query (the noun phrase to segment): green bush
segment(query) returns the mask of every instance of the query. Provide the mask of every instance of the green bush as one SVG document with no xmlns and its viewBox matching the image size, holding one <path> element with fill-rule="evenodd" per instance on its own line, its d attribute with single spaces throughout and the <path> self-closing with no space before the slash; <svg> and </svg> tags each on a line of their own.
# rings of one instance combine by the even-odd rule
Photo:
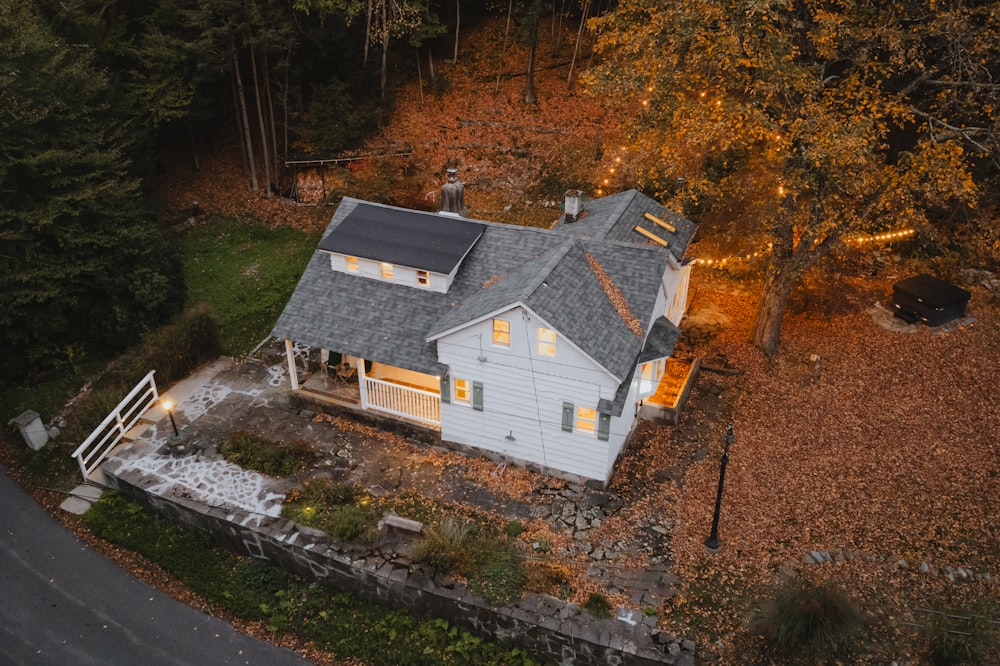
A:
<svg viewBox="0 0 1000 666">
<path fill-rule="evenodd" d="M 169 324 L 146 334 L 141 344 L 127 353 L 116 366 L 115 373 L 127 384 L 134 384 L 151 370 L 156 370 L 155 379 L 159 385 L 166 386 L 185 377 L 202 364 L 217 357 L 221 353 L 220 333 L 218 321 L 208 306 L 202 305 L 186 311 Z"/>
<path fill-rule="evenodd" d="M 375 533 L 377 522 L 376 511 L 367 498 L 359 496 L 358 490 L 351 486 L 337 483 L 325 478 L 320 478 L 305 483 L 302 487 L 289 495 L 281 514 L 287 518 L 308 526 L 319 529 L 336 538 L 347 541 L 358 540 L 369 541 Z"/>
<path fill-rule="evenodd" d="M 505 604 L 514 603 L 519 600 L 526 576 L 522 562 L 511 549 L 498 542 L 481 543 L 480 555 L 476 560 L 475 565 L 469 573 L 469 589 L 492 606 L 501 606 Z"/>
<path fill-rule="evenodd" d="M 805 648 L 820 652 L 838 653 L 852 646 L 857 633 L 863 625 L 863 613 L 843 589 L 833 584 L 816 584 L 798 578 L 790 577 L 783 581 L 772 596 L 762 602 L 755 612 L 752 622 L 753 629 L 764 636 L 774 647 L 784 650 Z"/>
<path fill-rule="evenodd" d="M 511 538 L 517 537 L 525 531 L 525 527 L 520 521 L 512 520 L 505 525 L 504 531 L 507 536 Z"/>
<path fill-rule="evenodd" d="M 610 617 L 612 608 L 610 603 L 606 597 L 602 594 L 594 592 L 589 595 L 583 607 L 596 617 Z"/>
<path fill-rule="evenodd" d="M 484 533 L 474 524 L 446 516 L 438 525 L 427 526 L 423 540 L 417 544 L 412 555 L 415 560 L 428 564 L 439 574 L 460 574 L 469 580 L 469 589 L 491 605 L 498 606 L 514 602 L 519 598 L 526 580 L 526 573 L 522 562 L 511 543 Z"/>
<path fill-rule="evenodd" d="M 994 636 L 984 611 L 980 609 L 973 610 L 963 609 L 950 609 L 939 612 L 928 613 L 922 625 L 922 633 L 927 641 L 930 659 L 935 666 L 956 666 L 981 663 L 994 642 Z"/>
<path fill-rule="evenodd" d="M 309 443 L 303 440 L 295 440 L 289 443 L 277 442 L 244 431 L 236 431 L 224 443 L 221 449 L 223 456 L 229 461 L 248 469 L 267 475 L 280 477 L 293 475 L 303 469 L 306 463 L 306 459 L 312 456 L 313 448 Z"/>
</svg>

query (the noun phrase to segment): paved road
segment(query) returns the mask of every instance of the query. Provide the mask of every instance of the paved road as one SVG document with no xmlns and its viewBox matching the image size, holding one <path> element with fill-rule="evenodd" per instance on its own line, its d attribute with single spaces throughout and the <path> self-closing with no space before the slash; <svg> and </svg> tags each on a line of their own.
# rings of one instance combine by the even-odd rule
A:
<svg viewBox="0 0 1000 666">
<path fill-rule="evenodd" d="M 236 632 L 231 625 L 182 604 L 138 580 L 78 540 L 21 491 L 0 466 L 0 664 L 56 665 L 119 664 L 212 666 L 226 664 L 276 665 L 308 664 L 288 649 L 279 648 Z"/>
</svg>

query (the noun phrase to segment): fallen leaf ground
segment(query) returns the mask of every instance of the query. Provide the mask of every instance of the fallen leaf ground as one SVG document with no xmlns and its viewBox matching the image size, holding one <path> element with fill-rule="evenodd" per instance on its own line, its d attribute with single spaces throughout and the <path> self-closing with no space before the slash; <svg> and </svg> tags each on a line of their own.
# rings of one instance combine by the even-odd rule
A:
<svg viewBox="0 0 1000 666">
<path fill-rule="evenodd" d="M 962 567 L 994 577 L 1000 572 L 1000 516 L 995 501 L 1000 491 L 1000 410 L 1000 313 L 984 291 L 975 290 L 969 312 L 977 321 L 946 334 L 921 326 L 910 334 L 880 327 L 867 310 L 877 301 L 887 302 L 892 279 L 860 281 L 856 306 L 841 316 L 788 315 L 784 322 L 780 355 L 769 361 L 747 343 L 755 299 L 705 270 L 691 277 L 696 289 L 693 306 L 711 304 L 727 314 L 733 326 L 693 351 L 707 360 L 738 370 L 736 375 L 703 374 L 701 384 L 728 404 L 701 423 L 691 423 L 687 413 L 676 430 L 652 438 L 668 454 L 661 464 L 672 465 L 668 455 L 701 446 L 707 455 L 691 464 L 676 482 L 676 526 L 671 543 L 676 572 L 685 585 L 670 617 L 702 637 L 721 635 L 724 641 L 710 650 L 723 663 L 746 663 L 745 612 L 782 570 L 796 568 L 812 576 L 841 581 L 875 617 L 884 641 L 857 658 L 867 663 L 921 663 L 921 647 L 904 621 L 921 621 L 912 608 L 997 598 L 996 582 L 949 582 L 943 574 L 919 573 L 923 561 L 933 568 Z M 727 410 L 736 433 L 728 465 L 720 531 L 724 548 L 709 556 L 703 544 L 711 524 Z M 822 565 L 801 564 L 812 550 L 846 553 L 854 558 Z M 812 355 L 821 357 L 817 374 Z"/>
</svg>

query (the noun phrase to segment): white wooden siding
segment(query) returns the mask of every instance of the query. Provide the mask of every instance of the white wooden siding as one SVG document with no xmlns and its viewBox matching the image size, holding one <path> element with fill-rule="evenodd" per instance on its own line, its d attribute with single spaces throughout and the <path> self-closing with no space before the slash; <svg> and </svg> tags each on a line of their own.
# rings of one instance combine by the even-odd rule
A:
<svg viewBox="0 0 1000 666">
<path fill-rule="evenodd" d="M 491 451 L 589 478 L 606 480 L 634 420 L 634 404 L 626 408 L 622 418 L 612 418 L 609 441 L 599 440 L 596 432 L 583 431 L 563 432 L 562 427 L 562 409 L 565 402 L 595 409 L 600 398 L 613 399 L 618 384 L 607 372 L 557 334 L 555 358 L 539 355 L 535 351 L 538 326 L 552 328 L 519 306 L 497 317 L 511 322 L 510 347 L 493 345 L 491 318 L 438 339 L 438 359 L 450 368 L 449 377 L 483 382 L 483 411 L 476 411 L 469 405 L 452 403 L 441 405 L 442 439 Z"/>
<path fill-rule="evenodd" d="M 389 280 L 383 277 L 381 271 L 381 262 L 358 257 L 358 272 L 348 270 L 347 266 L 346 255 L 335 253 L 329 253 L 332 270 L 373 279 L 407 285 L 416 288 L 442 293 L 446 293 L 451 283 L 451 277 L 438 273 L 428 272 L 429 284 L 423 285 L 418 283 L 418 273 L 417 269 L 393 263 L 393 278 Z"/>
</svg>

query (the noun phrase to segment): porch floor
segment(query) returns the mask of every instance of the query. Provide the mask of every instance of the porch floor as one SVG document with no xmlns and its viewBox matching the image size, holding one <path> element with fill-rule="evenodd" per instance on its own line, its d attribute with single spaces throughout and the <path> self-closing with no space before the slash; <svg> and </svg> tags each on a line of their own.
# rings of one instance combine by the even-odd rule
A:
<svg viewBox="0 0 1000 666">
<path fill-rule="evenodd" d="M 435 426 L 416 420 L 371 409 L 365 410 L 361 407 L 360 390 L 357 378 L 347 382 L 331 375 L 324 381 L 321 371 L 308 376 L 297 391 L 293 393 L 322 407 L 330 407 L 370 419 L 395 421 L 433 433 L 437 436 L 440 432 L 440 426 Z"/>
</svg>

